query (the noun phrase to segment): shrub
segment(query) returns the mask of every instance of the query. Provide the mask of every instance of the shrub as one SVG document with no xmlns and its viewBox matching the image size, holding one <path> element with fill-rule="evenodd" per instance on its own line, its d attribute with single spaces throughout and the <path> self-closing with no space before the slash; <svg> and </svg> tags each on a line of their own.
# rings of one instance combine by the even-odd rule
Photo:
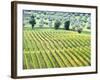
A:
<svg viewBox="0 0 100 80">
<path fill-rule="evenodd" d="M 79 34 L 80 33 L 82 32 L 82 28 L 78 28 L 77 30 Z"/>
<path fill-rule="evenodd" d="M 40 19 L 40 17 L 37 17 L 37 19 Z"/>
<path fill-rule="evenodd" d="M 87 27 L 87 29 L 91 29 L 91 27 Z"/>
</svg>

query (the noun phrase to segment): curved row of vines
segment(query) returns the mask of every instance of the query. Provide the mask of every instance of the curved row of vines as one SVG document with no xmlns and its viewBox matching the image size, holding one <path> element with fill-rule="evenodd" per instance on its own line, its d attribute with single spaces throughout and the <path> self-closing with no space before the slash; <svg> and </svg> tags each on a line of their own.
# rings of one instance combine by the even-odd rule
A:
<svg viewBox="0 0 100 80">
<path fill-rule="evenodd" d="M 24 62 L 23 68 L 26 69 L 30 69 L 47 68 L 52 68 L 69 67 L 74 67 L 87 66 L 91 65 L 90 63 L 91 59 L 90 40 L 90 35 L 80 34 L 73 32 L 69 31 L 69 32 L 62 30 L 64 31 L 58 30 L 54 31 L 46 30 L 38 30 L 34 31 L 30 30 L 26 30 L 25 32 L 24 30 L 24 39 L 23 43 L 24 53 L 23 64 Z"/>
</svg>

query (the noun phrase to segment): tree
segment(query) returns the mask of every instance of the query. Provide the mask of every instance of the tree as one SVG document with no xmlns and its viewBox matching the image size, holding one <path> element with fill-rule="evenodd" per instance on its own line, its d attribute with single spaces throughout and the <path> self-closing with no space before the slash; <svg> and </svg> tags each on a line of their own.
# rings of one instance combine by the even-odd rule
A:
<svg viewBox="0 0 100 80">
<path fill-rule="evenodd" d="M 36 24 L 35 17 L 32 15 L 29 22 L 32 26 L 32 30 L 33 29 L 35 24 Z"/>
<path fill-rule="evenodd" d="M 71 21 L 65 21 L 64 26 L 65 30 L 69 30 L 70 22 Z"/>
<path fill-rule="evenodd" d="M 60 27 L 61 23 L 61 22 L 57 20 L 54 25 L 55 29 L 58 29 Z"/>
</svg>

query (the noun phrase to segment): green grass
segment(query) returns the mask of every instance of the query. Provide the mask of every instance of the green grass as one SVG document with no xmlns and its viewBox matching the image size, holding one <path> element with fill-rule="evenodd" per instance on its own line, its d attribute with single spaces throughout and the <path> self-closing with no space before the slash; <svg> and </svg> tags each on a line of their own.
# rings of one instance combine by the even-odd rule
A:
<svg viewBox="0 0 100 80">
<path fill-rule="evenodd" d="M 48 68 L 54 68 L 69 67 L 73 67 L 90 66 L 91 64 L 91 51 L 90 36 L 90 32 L 87 32 L 85 31 L 80 34 L 76 32 L 72 31 L 61 30 L 47 29 L 36 28 L 33 30 L 30 28 L 24 28 L 24 32 L 23 38 L 24 36 L 23 46 L 24 50 L 23 67 L 25 69 L 31 69 Z"/>
</svg>

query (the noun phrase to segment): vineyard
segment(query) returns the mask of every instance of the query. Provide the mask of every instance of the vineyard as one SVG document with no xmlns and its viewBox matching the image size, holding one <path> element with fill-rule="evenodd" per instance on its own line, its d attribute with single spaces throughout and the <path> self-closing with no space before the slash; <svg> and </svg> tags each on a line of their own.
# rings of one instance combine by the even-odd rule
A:
<svg viewBox="0 0 100 80">
<path fill-rule="evenodd" d="M 24 39 L 23 44 L 24 51 L 23 64 L 24 62 L 23 68 L 26 69 L 31 69 L 48 68 L 54 68 L 69 67 L 73 67 L 90 66 L 91 64 L 91 51 L 90 38 L 90 34 L 86 33 L 84 33 L 78 34 L 77 32 L 64 30 L 45 29 L 38 29 L 34 30 L 28 29 L 24 29 L 23 35 Z"/>
</svg>

